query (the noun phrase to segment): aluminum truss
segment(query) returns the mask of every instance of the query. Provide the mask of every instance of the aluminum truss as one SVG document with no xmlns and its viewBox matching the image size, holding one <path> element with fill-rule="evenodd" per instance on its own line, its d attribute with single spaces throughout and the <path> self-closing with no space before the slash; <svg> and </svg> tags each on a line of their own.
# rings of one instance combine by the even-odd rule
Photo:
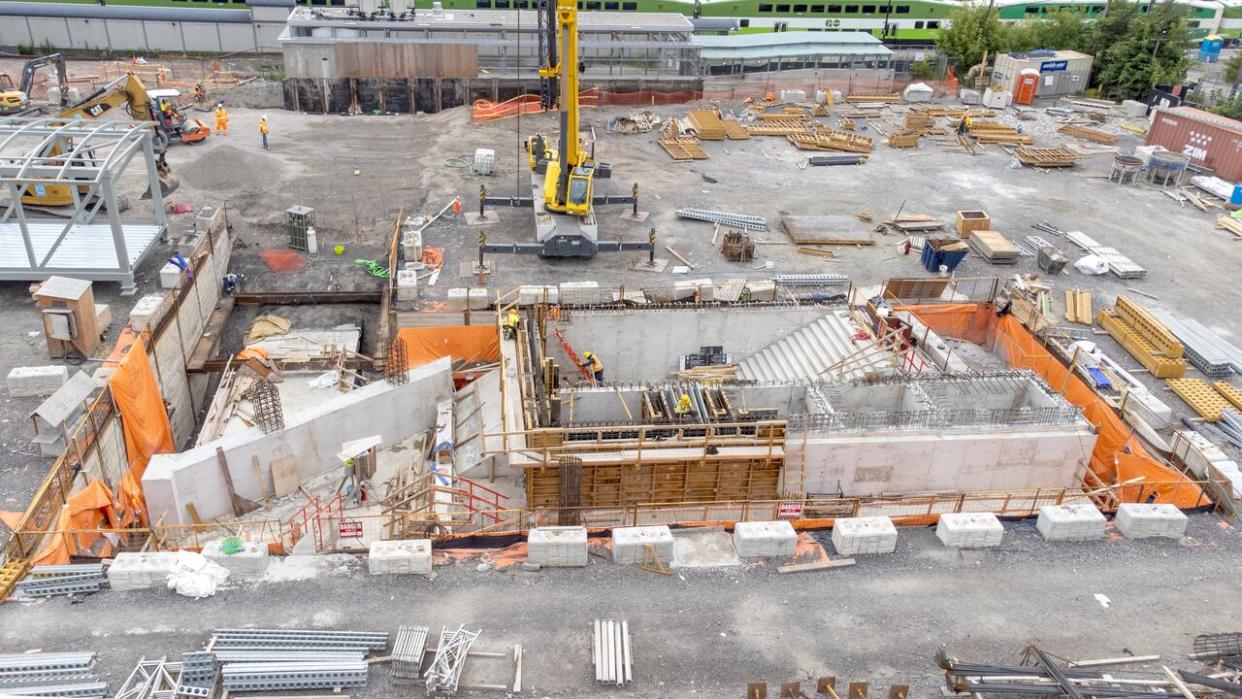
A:
<svg viewBox="0 0 1242 699">
<path fill-rule="evenodd" d="M 432 664 L 425 674 L 427 696 L 452 696 L 457 693 L 459 682 L 470 648 L 482 631 L 469 632 L 463 624 L 458 629 L 450 631 L 447 627 L 443 628 Z"/>
<path fill-rule="evenodd" d="M 9 198 L 0 213 L 0 280 L 40 280 L 59 273 L 92 280 L 121 282 L 123 294 L 135 292 L 134 271 L 159 238 L 165 236 L 166 228 L 151 125 L 109 120 L 89 121 L 54 118 L 11 118 L 0 121 L 0 190 Z M 132 215 L 122 222 L 115 184 L 139 154 L 146 165 L 152 212 L 140 222 Z M 73 200 L 67 218 L 38 218 L 21 201 L 26 195 L 42 195 L 50 187 L 64 187 Z M 106 223 L 95 223 L 102 213 Z"/>
</svg>

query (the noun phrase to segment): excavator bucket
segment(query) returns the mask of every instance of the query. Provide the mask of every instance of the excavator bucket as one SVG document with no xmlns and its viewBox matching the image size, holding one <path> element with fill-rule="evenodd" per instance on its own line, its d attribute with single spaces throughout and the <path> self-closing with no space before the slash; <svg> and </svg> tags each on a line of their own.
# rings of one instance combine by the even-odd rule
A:
<svg viewBox="0 0 1242 699">
<path fill-rule="evenodd" d="M 179 179 L 170 173 L 159 175 L 159 183 L 162 197 L 165 197 L 179 189 L 180 184 Z"/>
</svg>

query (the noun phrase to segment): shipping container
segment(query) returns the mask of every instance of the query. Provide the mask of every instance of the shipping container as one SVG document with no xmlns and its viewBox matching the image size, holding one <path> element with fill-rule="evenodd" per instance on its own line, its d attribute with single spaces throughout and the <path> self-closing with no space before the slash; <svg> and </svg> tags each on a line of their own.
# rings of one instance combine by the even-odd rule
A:
<svg viewBox="0 0 1242 699">
<path fill-rule="evenodd" d="M 1242 180 L 1242 122 L 1187 106 L 1154 110 L 1146 141 L 1147 145 L 1158 145 L 1175 152 L 1188 156 L 1192 165 L 1211 170 L 1219 177 L 1234 182 Z"/>
<path fill-rule="evenodd" d="M 992 85 L 1004 92 L 1013 93 L 1024 70 L 1035 71 L 1040 75 L 1035 97 L 1040 98 L 1055 97 L 1082 93 L 1088 85 L 1093 59 L 1091 55 L 1073 51 L 1036 50 L 1027 52 L 1002 54 L 997 56 L 992 75 Z"/>
</svg>

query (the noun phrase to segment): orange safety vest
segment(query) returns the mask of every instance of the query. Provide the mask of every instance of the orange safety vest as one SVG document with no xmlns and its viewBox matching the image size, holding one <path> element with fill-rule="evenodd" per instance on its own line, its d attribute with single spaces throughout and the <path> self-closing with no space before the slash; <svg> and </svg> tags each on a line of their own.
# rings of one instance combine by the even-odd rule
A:
<svg viewBox="0 0 1242 699">
<path fill-rule="evenodd" d="M 261 134 L 268 134 L 269 132 L 268 124 L 266 120 L 260 120 L 259 125 L 259 129 Z"/>
<path fill-rule="evenodd" d="M 604 367 L 602 363 L 598 358 L 598 356 L 593 354 L 589 360 L 590 365 L 593 373 L 602 371 Z"/>
</svg>

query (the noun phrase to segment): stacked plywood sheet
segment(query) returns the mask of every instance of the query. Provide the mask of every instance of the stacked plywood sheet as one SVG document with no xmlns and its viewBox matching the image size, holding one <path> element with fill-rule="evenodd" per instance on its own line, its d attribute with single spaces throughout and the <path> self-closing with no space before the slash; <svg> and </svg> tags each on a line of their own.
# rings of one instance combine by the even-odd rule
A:
<svg viewBox="0 0 1242 699">
<path fill-rule="evenodd" d="M 870 245 L 874 243 L 871 232 L 864 227 L 860 229 L 858 220 L 853 216 L 846 215 L 798 216 L 787 215 L 780 218 L 781 226 L 797 245 Z"/>
<path fill-rule="evenodd" d="M 988 230 L 975 230 L 967 240 L 971 248 L 990 263 L 995 264 L 1016 264 L 1020 256 L 1018 249 L 999 232 Z"/>
<path fill-rule="evenodd" d="M 1144 308 L 1134 303 L 1124 296 L 1118 296 L 1115 307 L 1101 309 L 1098 320 L 1100 325 L 1146 368 L 1157 378 L 1178 378 L 1184 375 L 1187 366 L 1183 356 L 1184 348 L 1169 329 Z"/>
<path fill-rule="evenodd" d="M 701 109 L 699 110 L 691 110 L 688 115 L 690 122 L 694 127 L 700 139 L 718 141 L 725 140 L 726 128 L 717 112 L 710 109 Z"/>
<path fill-rule="evenodd" d="M 1118 140 L 1119 136 L 1094 129 L 1080 126 L 1068 124 L 1059 128 L 1058 132 L 1077 138 L 1108 145 L 1112 145 Z"/>
<path fill-rule="evenodd" d="M 1045 148 L 1019 147 L 1015 153 L 1015 157 L 1024 165 L 1047 168 L 1073 167 L 1082 157 L 1064 148 Z"/>
</svg>

